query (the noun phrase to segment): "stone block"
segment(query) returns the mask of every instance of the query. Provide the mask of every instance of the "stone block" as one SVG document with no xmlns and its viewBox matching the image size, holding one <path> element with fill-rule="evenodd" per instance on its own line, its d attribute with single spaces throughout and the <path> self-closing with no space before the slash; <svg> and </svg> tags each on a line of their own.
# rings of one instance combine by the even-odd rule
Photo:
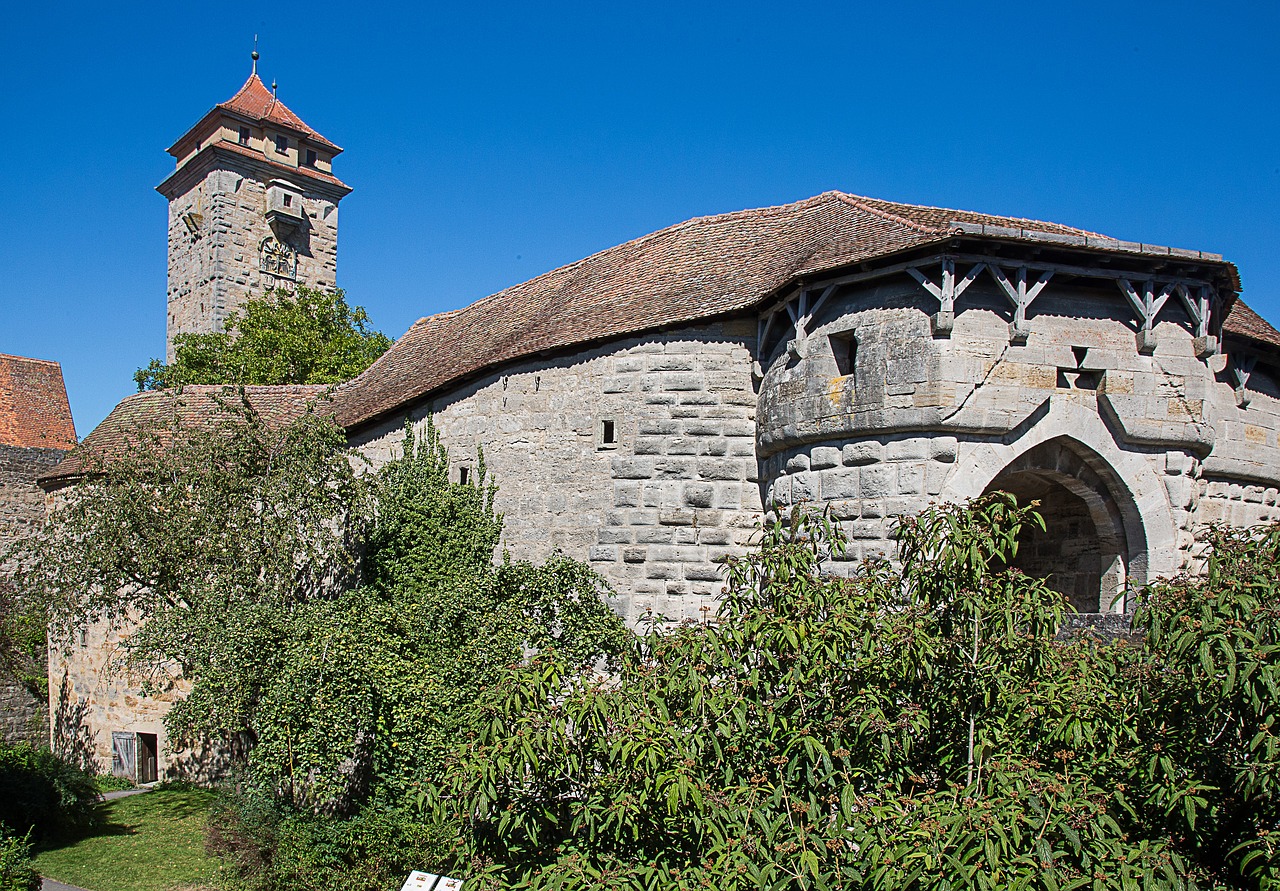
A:
<svg viewBox="0 0 1280 891">
<path fill-rule="evenodd" d="M 675 437 L 667 439 L 667 447 L 666 451 L 668 455 L 685 456 L 691 456 L 699 454 L 700 448 L 700 443 L 693 439 L 685 437 Z"/>
<path fill-rule="evenodd" d="M 661 579 L 665 580 L 681 578 L 681 568 L 678 564 L 649 562 L 645 568 L 646 577 L 650 579 Z"/>
<path fill-rule="evenodd" d="M 661 545 L 673 542 L 673 531 L 670 527 L 650 526 L 635 528 L 635 540 L 637 544 L 644 544 Z"/>
<path fill-rule="evenodd" d="M 614 506 L 619 507 L 641 507 L 642 490 L 639 483 L 627 482 L 617 482 L 614 486 Z"/>
<path fill-rule="evenodd" d="M 698 473 L 703 479 L 718 480 L 739 480 L 743 478 L 743 466 L 741 460 L 731 459 L 719 459 L 703 458 L 698 461 Z"/>
<path fill-rule="evenodd" d="M 1192 458 L 1184 452 L 1178 451 L 1170 451 L 1165 453 L 1165 473 L 1169 475 L 1184 475 L 1190 471 Z"/>
<path fill-rule="evenodd" d="M 821 500 L 821 482 L 819 473 L 806 472 L 791 475 L 791 496 L 793 504 L 804 501 L 815 502 Z"/>
<path fill-rule="evenodd" d="M 896 468 L 890 466 L 876 465 L 862 468 L 860 473 L 861 493 L 863 497 L 872 498 L 883 498 L 897 492 Z"/>
<path fill-rule="evenodd" d="M 860 494 L 859 480 L 860 474 L 858 468 L 843 468 L 839 469 L 823 471 L 821 474 L 823 499 L 827 501 L 858 498 Z"/>
<path fill-rule="evenodd" d="M 843 447 L 842 455 L 843 463 L 848 466 L 859 466 L 877 463 L 883 458 L 883 447 L 881 443 L 874 441 L 865 441 L 856 443 L 851 443 Z"/>
<path fill-rule="evenodd" d="M 736 510 L 742 506 L 742 485 L 738 483 L 719 483 L 714 485 L 715 493 L 712 506 L 722 509 Z"/>
<path fill-rule="evenodd" d="M 730 530 L 724 528 L 704 527 L 698 527 L 698 543 L 705 545 L 722 545 L 729 544 L 732 540 L 732 535 Z"/>
<path fill-rule="evenodd" d="M 691 372 L 666 372 L 662 374 L 661 387 L 664 391 L 673 392 L 700 390 L 704 389 L 704 380 L 702 374 Z"/>
<path fill-rule="evenodd" d="M 810 469 L 810 459 L 808 455 L 804 454 L 797 454 L 787 459 L 785 466 L 786 472 L 790 474 L 806 471 Z"/>
<path fill-rule="evenodd" d="M 666 446 L 667 442 L 666 438 L 653 436 L 651 437 L 637 437 L 633 447 L 634 454 L 638 456 L 658 455 L 662 454 Z"/>
<path fill-rule="evenodd" d="M 898 469 L 898 493 L 905 495 L 921 495 L 924 490 L 924 465 L 903 463 Z"/>
<path fill-rule="evenodd" d="M 674 508 L 667 508 L 660 511 L 659 520 L 660 524 L 667 526 L 691 526 L 694 522 L 694 513 L 692 509 Z"/>
<path fill-rule="evenodd" d="M 598 545 L 591 548 L 589 552 L 589 562 L 616 562 L 618 559 L 618 548 L 614 546 L 604 545 Z"/>
<path fill-rule="evenodd" d="M 683 426 L 685 435 L 689 436 L 704 437 L 717 437 L 721 436 L 724 428 L 723 423 L 711 420 L 700 419 L 696 421 L 686 421 Z"/>
<path fill-rule="evenodd" d="M 925 466 L 925 494 L 934 497 L 941 495 L 943 491 L 951 469 L 948 465 L 935 463 Z"/>
<path fill-rule="evenodd" d="M 715 486 L 709 483 L 686 483 L 683 490 L 683 502 L 691 507 L 698 508 L 705 508 L 712 507 L 715 502 Z"/>
<path fill-rule="evenodd" d="M 677 434 L 679 429 L 678 422 L 668 419 L 643 418 L 638 421 L 637 431 L 640 436 L 671 436 Z"/>
<path fill-rule="evenodd" d="M 612 471 L 614 479 L 649 479 L 655 475 L 655 466 L 654 459 L 642 457 L 630 458 L 620 456 L 612 459 Z"/>
<path fill-rule="evenodd" d="M 597 537 L 598 541 L 602 544 L 632 544 L 633 536 L 631 529 L 626 527 L 603 527 L 598 530 Z"/>
<path fill-rule="evenodd" d="M 834 447 L 819 446 L 812 449 L 810 456 L 811 460 L 810 467 L 815 470 L 837 467 L 841 462 L 841 450 Z"/>
<path fill-rule="evenodd" d="M 724 577 L 722 567 L 711 563 L 702 564 L 687 564 L 684 568 L 684 579 L 692 581 L 700 581 L 717 582 L 722 581 Z"/>
<path fill-rule="evenodd" d="M 652 477 L 656 478 L 679 479 L 691 479 L 696 477 L 696 461 L 691 458 L 668 458 L 654 460 Z"/>
<path fill-rule="evenodd" d="M 924 438 L 910 438 L 889 441 L 886 445 L 884 454 L 887 461 L 912 461 L 923 460 L 928 456 L 929 446 L 928 440 Z"/>
<path fill-rule="evenodd" d="M 939 436 L 928 439 L 929 456 L 932 460 L 944 463 L 952 463 L 957 460 L 958 452 L 958 441 L 956 437 L 948 436 Z"/>
<path fill-rule="evenodd" d="M 645 563 L 647 555 L 647 548 L 641 547 L 632 547 L 622 549 L 622 558 L 625 563 L 636 564 Z"/>
</svg>

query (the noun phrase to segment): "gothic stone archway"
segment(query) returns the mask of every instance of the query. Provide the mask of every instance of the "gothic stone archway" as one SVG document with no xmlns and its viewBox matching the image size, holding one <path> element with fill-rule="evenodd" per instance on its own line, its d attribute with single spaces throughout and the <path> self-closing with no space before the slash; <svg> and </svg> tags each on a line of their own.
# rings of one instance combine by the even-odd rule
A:
<svg viewBox="0 0 1280 891">
<path fill-rule="evenodd" d="M 1096 453 L 1061 437 L 1035 446 L 1004 468 L 987 487 L 987 491 L 1004 490 L 1016 495 L 1020 504 L 1036 499 L 1047 530 L 1025 529 L 1013 565 L 1030 575 L 1047 578 L 1050 587 L 1062 593 L 1079 613 L 1125 612 L 1124 594 L 1133 562 L 1145 559 L 1145 542 L 1129 540 L 1142 535 L 1131 536 L 1126 530 L 1125 506 L 1136 517 L 1136 507 L 1116 497 L 1123 489 L 1107 479 L 1115 474 Z"/>
</svg>

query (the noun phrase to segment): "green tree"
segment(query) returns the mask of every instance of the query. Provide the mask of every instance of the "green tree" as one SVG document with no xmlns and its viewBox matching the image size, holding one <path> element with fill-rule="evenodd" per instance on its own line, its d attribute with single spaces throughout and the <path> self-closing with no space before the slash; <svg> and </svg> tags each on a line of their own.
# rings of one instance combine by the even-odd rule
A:
<svg viewBox="0 0 1280 891">
<path fill-rule="evenodd" d="M 79 484 L 59 498 L 42 533 L 19 542 L 11 557 L 18 589 L 47 604 L 52 640 L 62 643 L 87 622 L 101 619 L 132 630 L 120 647 L 137 669 L 150 674 L 152 690 L 173 684 L 177 675 L 192 685 L 190 695 L 175 706 L 169 720 L 179 739 L 252 731 L 264 689 L 280 669 L 279 641 L 288 628 L 286 618 L 303 602 L 330 597 L 356 569 L 356 549 L 371 511 L 367 483 L 356 477 L 342 430 L 320 411 L 307 411 L 289 424 L 270 424 L 232 387 L 220 395 L 167 395 L 173 404 L 127 433 L 121 446 L 107 453 L 82 450 L 85 472 Z"/>
<path fill-rule="evenodd" d="M 362 307 L 349 307 L 341 290 L 323 291 L 301 287 L 295 292 L 280 288 L 264 297 L 248 299 L 242 314 L 232 313 L 226 318 L 223 332 L 177 335 L 174 339 L 174 363 L 166 364 L 156 358 L 134 375 L 139 391 L 200 384 L 333 384 L 356 377 L 392 345 L 388 337 L 368 327 L 368 315 Z"/>
<path fill-rule="evenodd" d="M 441 823 L 457 825 L 466 847 L 457 864 L 479 888 L 714 888 L 1017 889 L 1264 888 L 1277 877 L 1272 837 L 1280 817 L 1275 793 L 1276 533 L 1216 539 L 1206 576 L 1151 590 L 1137 624 L 1146 636 L 1111 644 L 1061 633 L 1066 605 L 1046 584 L 1009 568 L 1021 528 L 1040 519 L 999 493 L 900 521 L 900 565 L 866 562 L 847 580 L 824 571 L 843 541 L 836 523 L 800 513 L 767 529 L 759 552 L 728 562 L 728 593 L 714 622 L 654 631 L 639 638 L 615 674 L 606 677 L 546 654 L 517 669 L 486 703 L 487 716 L 434 801 Z"/>
</svg>

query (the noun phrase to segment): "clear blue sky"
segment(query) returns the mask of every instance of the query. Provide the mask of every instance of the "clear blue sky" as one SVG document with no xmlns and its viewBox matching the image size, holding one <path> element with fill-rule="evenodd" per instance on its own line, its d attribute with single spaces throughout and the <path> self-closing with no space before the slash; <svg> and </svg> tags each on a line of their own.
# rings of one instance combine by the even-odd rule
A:
<svg viewBox="0 0 1280 891">
<path fill-rule="evenodd" d="M 166 206 L 154 188 L 173 167 L 164 149 L 214 104 L 230 97 L 248 75 L 253 34 L 260 34 L 261 74 L 300 117 L 345 148 L 335 171 L 356 190 L 342 203 L 338 283 L 393 337 L 423 315 L 452 308 L 603 248 L 693 216 L 791 201 L 834 188 L 889 199 L 1060 221 L 1127 239 L 1221 252 L 1240 267 L 1246 300 L 1273 322 L 1280 321 L 1280 61 L 1280 3 L 933 3 L 429 4 L 317 3 L 11 3 L 0 40 L 0 351 L 61 361 L 81 437 L 134 388 L 130 375 L 164 350 Z"/>
</svg>

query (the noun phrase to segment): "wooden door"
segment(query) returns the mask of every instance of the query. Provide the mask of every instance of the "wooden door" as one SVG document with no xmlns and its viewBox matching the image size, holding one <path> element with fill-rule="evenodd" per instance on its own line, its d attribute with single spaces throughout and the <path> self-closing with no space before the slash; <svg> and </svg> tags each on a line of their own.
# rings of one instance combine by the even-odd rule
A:
<svg viewBox="0 0 1280 891">
<path fill-rule="evenodd" d="M 136 739 L 135 734 L 124 732 L 112 732 L 112 772 L 114 776 L 127 778 L 136 782 L 136 768 L 137 764 Z"/>
</svg>

